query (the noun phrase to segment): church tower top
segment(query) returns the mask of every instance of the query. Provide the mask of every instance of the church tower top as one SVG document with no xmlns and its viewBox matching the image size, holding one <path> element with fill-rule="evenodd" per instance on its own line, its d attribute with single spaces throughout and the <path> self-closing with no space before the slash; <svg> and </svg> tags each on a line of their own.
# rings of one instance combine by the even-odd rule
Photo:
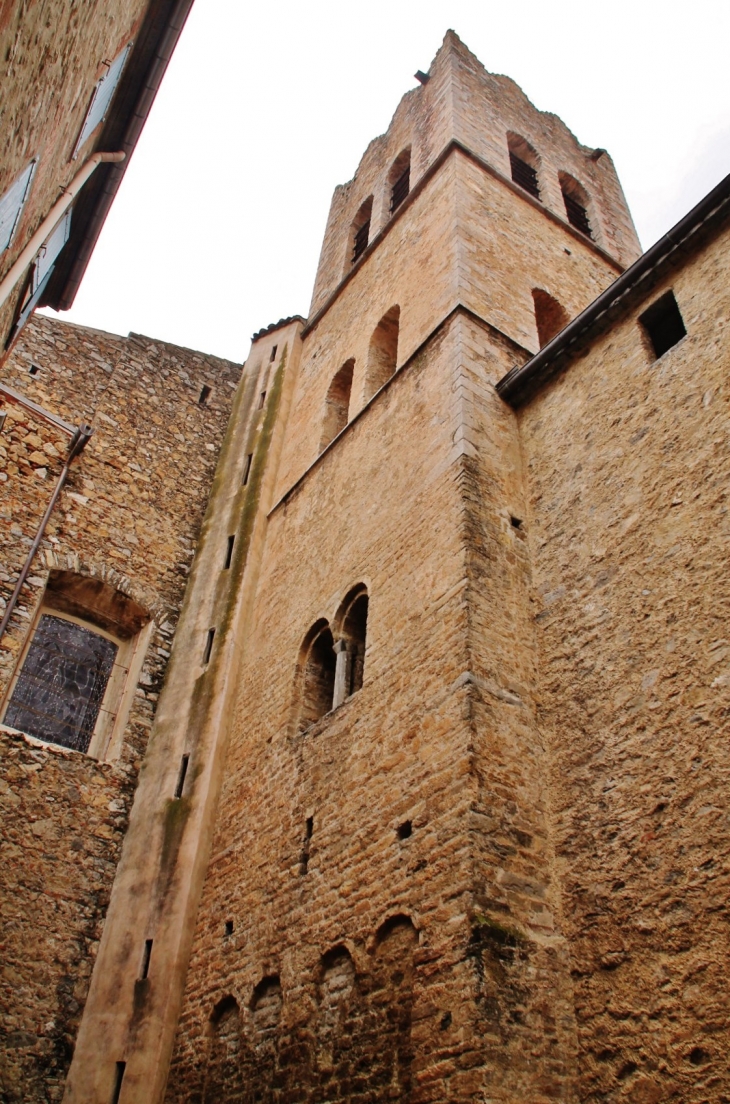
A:
<svg viewBox="0 0 730 1104">
<path fill-rule="evenodd" d="M 449 30 L 421 84 L 404 95 L 386 132 L 370 142 L 352 179 L 334 190 L 309 315 L 313 317 L 381 235 L 402 203 L 436 170 L 450 149 L 459 146 L 487 165 L 491 171 L 517 187 L 549 215 L 563 222 L 624 268 L 634 261 L 642 251 L 612 160 L 605 150 L 583 146 L 557 115 L 537 109 L 511 78 L 489 73 L 453 30 Z"/>
</svg>

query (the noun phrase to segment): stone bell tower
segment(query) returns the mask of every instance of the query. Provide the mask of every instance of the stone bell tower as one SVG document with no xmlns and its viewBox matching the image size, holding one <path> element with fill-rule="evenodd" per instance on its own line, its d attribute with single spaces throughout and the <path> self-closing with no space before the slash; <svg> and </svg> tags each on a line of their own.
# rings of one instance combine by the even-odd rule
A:
<svg viewBox="0 0 730 1104">
<path fill-rule="evenodd" d="M 522 458 L 514 415 L 493 386 L 592 301 L 640 251 L 610 156 L 581 146 L 558 118 L 535 109 L 512 80 L 489 74 L 451 31 L 420 85 L 403 98 L 387 132 L 371 142 L 355 175 L 332 199 L 309 319 L 287 319 L 255 336 L 241 383 L 139 789 L 69 1081 L 67 1101 L 187 1101 L 566 1101 L 573 1098 L 574 1012 L 551 839 L 546 753 L 536 721 L 534 644 Z"/>
</svg>

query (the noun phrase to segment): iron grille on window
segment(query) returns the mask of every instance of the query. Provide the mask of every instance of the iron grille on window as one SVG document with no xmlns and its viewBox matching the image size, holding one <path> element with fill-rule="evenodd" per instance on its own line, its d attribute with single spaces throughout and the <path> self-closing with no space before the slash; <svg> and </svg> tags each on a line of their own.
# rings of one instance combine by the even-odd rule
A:
<svg viewBox="0 0 730 1104">
<path fill-rule="evenodd" d="M 592 237 L 591 229 L 586 210 L 583 205 L 568 193 L 564 192 L 563 195 L 568 221 L 573 226 L 588 237 Z"/>
<path fill-rule="evenodd" d="M 526 162 L 519 158 L 511 151 L 509 155 L 510 159 L 511 174 L 513 181 L 534 197 L 539 199 L 540 195 L 536 170 Z"/>
<path fill-rule="evenodd" d="M 390 210 L 392 214 L 400 205 L 409 193 L 410 177 L 410 164 L 395 183 L 392 188 Z"/>
<path fill-rule="evenodd" d="M 40 619 L 5 715 L 4 724 L 45 741 L 84 752 L 88 750 L 118 649 L 113 642 L 85 627 L 59 617 L 43 614 Z"/>
<path fill-rule="evenodd" d="M 353 263 L 358 259 L 367 248 L 369 239 L 370 221 L 369 219 L 356 232 L 352 257 Z"/>
</svg>

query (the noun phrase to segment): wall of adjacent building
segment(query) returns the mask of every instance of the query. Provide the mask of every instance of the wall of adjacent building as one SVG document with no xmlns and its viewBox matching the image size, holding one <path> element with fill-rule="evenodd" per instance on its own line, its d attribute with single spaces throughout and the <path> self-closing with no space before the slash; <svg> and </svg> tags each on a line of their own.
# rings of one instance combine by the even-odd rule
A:
<svg viewBox="0 0 730 1104">
<path fill-rule="evenodd" d="M 107 761 L 34 740 L 0 726 L 0 803 L 4 822 L 2 864 L 3 985 L 2 1090 L 7 1101 L 60 1100 L 101 931 L 139 770 L 146 749 L 186 582 L 241 366 L 137 335 L 126 338 L 35 316 L 3 368 L 1 381 L 71 424 L 88 421 L 95 431 L 85 451 L 76 459 L 0 648 L 1 694 L 7 691 L 50 578 L 83 580 L 132 600 L 151 620 L 145 636 L 146 652 L 125 729 Z M 22 406 L 5 401 L 6 421 L 0 436 L 1 602 L 3 611 L 59 473 L 69 439 Z M 212 387 L 206 406 L 198 402 L 203 385 Z"/>
<path fill-rule="evenodd" d="M 570 944 L 578 1036 L 579 1099 L 718 1101 L 730 1091 L 727 1058 L 730 1041 L 727 995 L 728 808 L 730 797 L 727 750 L 730 685 L 727 488 L 730 469 L 728 402 L 729 231 L 725 231 L 656 286 L 643 302 L 593 342 L 589 352 L 529 400 L 519 417 L 529 488 L 527 532 L 533 568 L 539 673 L 540 725 L 552 762 L 550 781 L 567 940 Z M 638 318 L 643 308 L 672 288 L 688 334 L 657 361 Z"/>
<path fill-rule="evenodd" d="M 34 157 L 38 160 L 31 188 L 20 223 L 10 248 L 0 255 L 0 279 L 6 273 L 71 180 L 94 148 L 98 132 L 85 144 L 76 160 L 71 160 L 96 83 L 126 43 L 136 35 L 150 0 L 121 0 L 111 5 L 89 0 L 82 11 L 74 0 L 45 0 L 29 5 L 18 0 L 9 0 L 0 14 L 0 79 L 3 89 L 0 111 L 0 197 Z M 0 354 L 4 346 L 23 287 L 22 281 L 0 312 Z"/>
</svg>

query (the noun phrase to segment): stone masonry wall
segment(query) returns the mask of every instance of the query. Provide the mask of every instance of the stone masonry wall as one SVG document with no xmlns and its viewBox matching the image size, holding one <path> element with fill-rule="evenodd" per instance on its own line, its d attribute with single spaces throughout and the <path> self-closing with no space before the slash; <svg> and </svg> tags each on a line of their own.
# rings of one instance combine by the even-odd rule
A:
<svg viewBox="0 0 730 1104">
<path fill-rule="evenodd" d="M 72 424 L 86 419 L 96 430 L 86 450 L 76 459 L 1 647 L 2 689 L 6 689 L 52 569 L 99 580 L 134 599 L 155 621 L 118 759 L 107 763 L 0 729 L 0 790 L 4 830 L 1 872 L 3 970 L 2 983 L 3 1031 L 0 1082 L 6 1101 L 59 1100 L 139 771 L 156 707 L 187 576 L 240 366 L 140 336 L 124 338 L 35 316 L 3 369 L 2 381 Z M 6 422 L 0 438 L 1 590 L 3 609 L 49 499 L 68 439 L 19 405 L 5 402 Z M 204 383 L 213 388 L 207 406 L 197 403 Z"/>
<path fill-rule="evenodd" d="M 532 773 L 532 795 L 540 791 L 533 761 L 515 771 L 503 750 L 491 764 L 476 725 L 473 637 L 467 595 L 471 583 L 463 493 L 474 430 L 465 404 L 464 322 L 457 315 L 388 385 L 271 516 L 250 636 L 244 657 L 213 850 L 202 899 L 167 1097 L 170 1102 L 250 1100 L 452 1101 L 553 1099 L 566 1074 L 554 1052 L 571 1028 L 563 1022 L 543 1047 L 544 1021 L 559 1004 L 564 963 L 545 940 L 543 908 L 524 889 L 544 877 L 544 811 L 538 797 L 533 815 L 519 804 Z M 308 628 L 325 617 L 336 630 L 338 605 L 356 583 L 366 583 L 370 596 L 363 689 L 302 733 L 296 725 L 297 661 Z M 494 897 L 508 903 L 508 913 L 490 904 L 487 893 L 475 828 L 483 814 L 480 792 L 489 771 L 495 787 L 486 800 L 521 849 L 501 847 Z M 467 340 L 480 388 L 488 387 L 484 360 L 496 378 L 505 371 L 515 348 L 485 354 L 493 337 Z M 485 1059 L 485 1023 L 489 1044 L 511 1056 L 506 1077 Z M 509 974 L 496 1003 L 487 976 Z M 508 711 L 499 735 L 509 742 L 515 725 Z M 491 686 L 509 710 L 510 686 Z"/>
<path fill-rule="evenodd" d="M 542 389 L 520 413 L 521 435 L 529 477 L 530 511 L 525 525 L 533 561 L 539 665 L 540 726 L 552 757 L 551 783 L 566 932 L 570 945 L 579 1047 L 579 1100 L 696 1103 L 730 1100 L 730 1023 L 727 1000 L 730 777 L 728 771 L 730 680 L 727 487 L 730 474 L 728 302 L 730 232 L 726 231 L 686 263 L 556 380 Z M 673 288 L 688 334 L 656 361 L 637 316 L 666 289 Z"/>
<path fill-rule="evenodd" d="M 103 62 L 113 60 L 137 30 L 150 0 L 117 0 L 112 4 L 94 0 L 85 0 L 82 7 L 74 0 L 39 0 L 30 4 L 21 0 L 9 0 L 0 7 L 0 83 L 3 89 L 0 105 L 0 197 L 33 158 L 39 159 L 32 186 L 12 247 L 0 256 L 0 276 L 5 274 L 81 165 L 93 146 L 93 138 L 81 152 L 81 160 L 70 160 L 96 83 L 105 70 Z M 4 345 L 21 287 L 0 310 L 0 351 Z"/>
</svg>

